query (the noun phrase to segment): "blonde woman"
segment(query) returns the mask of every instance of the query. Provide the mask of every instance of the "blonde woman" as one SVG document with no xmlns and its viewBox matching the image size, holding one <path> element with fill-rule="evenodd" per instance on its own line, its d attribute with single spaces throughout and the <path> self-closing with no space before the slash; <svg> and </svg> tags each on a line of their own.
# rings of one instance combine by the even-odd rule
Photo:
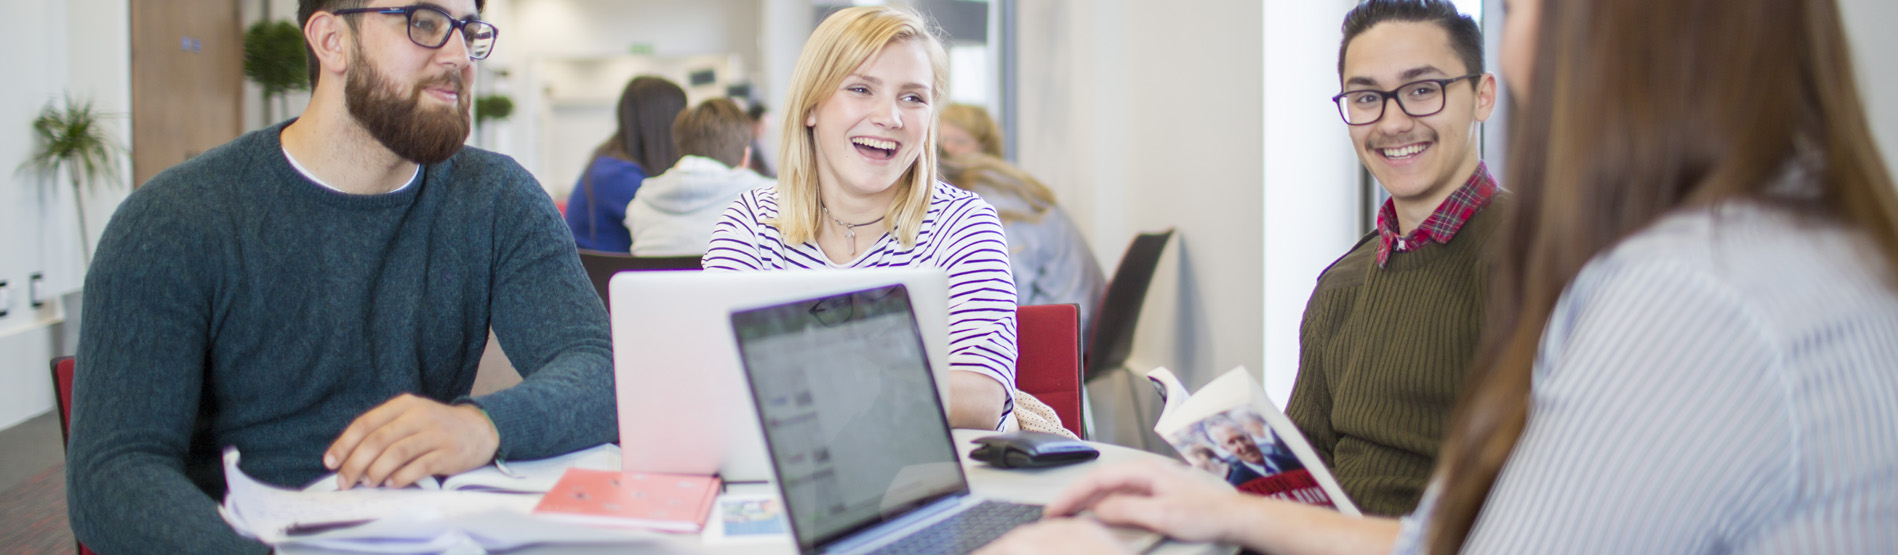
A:
<svg viewBox="0 0 1898 555">
<path fill-rule="evenodd" d="M 1056 204 L 1052 191 L 1027 173 L 990 154 L 979 151 L 945 157 L 941 169 L 945 180 L 957 187 L 977 193 L 997 208 L 1010 248 L 1009 253 L 1020 305 L 1073 304 L 1078 305 L 1083 330 L 1092 330 L 1092 316 L 1104 295 L 1106 279 L 1090 247 L 1066 212 Z M 946 112 L 943 136 L 945 153 L 950 134 Z"/>
<path fill-rule="evenodd" d="M 918 14 L 901 8 L 867 6 L 840 10 L 821 23 L 805 46 L 795 69 L 785 112 L 778 185 L 746 192 L 728 209 L 713 232 L 704 261 L 705 269 L 726 271 L 929 266 L 945 270 L 949 284 L 950 425 L 961 428 L 1012 429 L 1016 350 L 1016 297 L 1002 224 L 994 208 L 975 194 L 938 182 L 936 171 L 938 101 L 947 93 L 947 59 L 940 41 Z"/>
</svg>

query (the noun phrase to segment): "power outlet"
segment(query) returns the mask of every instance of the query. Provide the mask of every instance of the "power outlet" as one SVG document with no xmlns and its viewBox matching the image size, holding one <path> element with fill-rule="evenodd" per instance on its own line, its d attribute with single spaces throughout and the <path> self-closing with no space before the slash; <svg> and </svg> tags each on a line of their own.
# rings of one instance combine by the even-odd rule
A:
<svg viewBox="0 0 1898 555">
<path fill-rule="evenodd" d="M 45 284 L 43 274 L 39 272 L 35 272 L 30 275 L 29 282 L 29 297 L 30 305 L 36 309 L 43 307 L 47 301 L 46 297 L 47 293 Z"/>
<path fill-rule="evenodd" d="M 11 303 L 10 300 L 10 292 L 7 280 L 0 280 L 0 318 L 5 318 L 8 314 Z"/>
</svg>

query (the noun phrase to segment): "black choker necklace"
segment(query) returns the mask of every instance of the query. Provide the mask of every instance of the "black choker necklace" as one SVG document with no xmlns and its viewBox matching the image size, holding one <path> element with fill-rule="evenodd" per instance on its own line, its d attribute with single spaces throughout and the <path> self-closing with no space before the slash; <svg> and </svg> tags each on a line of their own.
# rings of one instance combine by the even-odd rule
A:
<svg viewBox="0 0 1898 555">
<path fill-rule="evenodd" d="M 839 226 L 843 228 L 847 243 L 849 243 L 851 249 L 850 256 L 854 259 L 857 253 L 857 248 L 855 242 L 856 235 L 854 231 L 855 228 L 866 226 L 878 223 L 885 219 L 881 216 L 868 222 L 853 224 L 844 222 L 830 214 L 826 205 L 820 202 L 820 207 L 823 211 L 825 216 Z"/>
</svg>

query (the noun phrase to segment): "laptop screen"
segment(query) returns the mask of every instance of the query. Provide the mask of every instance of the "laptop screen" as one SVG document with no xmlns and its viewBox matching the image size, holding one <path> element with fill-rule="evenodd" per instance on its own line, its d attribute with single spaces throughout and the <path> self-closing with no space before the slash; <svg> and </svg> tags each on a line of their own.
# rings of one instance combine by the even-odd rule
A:
<svg viewBox="0 0 1898 555">
<path fill-rule="evenodd" d="M 875 525 L 947 495 L 968 491 L 926 358 L 906 289 L 900 284 L 732 313 L 734 331 L 798 546 L 805 552 L 855 531 Z"/>
</svg>

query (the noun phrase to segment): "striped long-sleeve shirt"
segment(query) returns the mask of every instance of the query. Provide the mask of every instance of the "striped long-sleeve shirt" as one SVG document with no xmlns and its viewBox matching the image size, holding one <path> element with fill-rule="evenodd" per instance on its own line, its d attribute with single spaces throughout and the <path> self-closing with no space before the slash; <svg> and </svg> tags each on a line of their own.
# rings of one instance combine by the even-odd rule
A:
<svg viewBox="0 0 1898 555">
<path fill-rule="evenodd" d="M 725 271 L 932 266 L 948 273 L 948 368 L 980 374 L 1002 383 L 1010 399 L 1014 398 L 1017 349 L 1015 313 L 1017 300 L 1003 228 L 994 208 L 975 194 L 940 183 L 935 186 L 913 247 L 906 250 L 892 233 L 886 232 L 867 251 L 848 264 L 833 264 L 813 241 L 787 246 L 776 227 L 761 222 L 778 218 L 776 187 L 763 187 L 746 192 L 726 211 L 713 232 L 703 263 L 704 269 Z M 996 427 L 999 431 L 1014 428 L 1011 400 Z"/>
<path fill-rule="evenodd" d="M 1496 482 L 1465 547 L 1472 553 L 1898 553 L 1898 296 L 1889 285 L 1890 271 L 1864 237 L 1834 224 L 1797 219 L 1783 211 L 1747 201 L 1671 215 L 1590 261 L 1565 291 L 1545 328 L 1532 377 L 1532 402 L 1526 428 Z M 1397 552 L 1419 552 L 1434 493 L 1405 522 Z"/>
</svg>

